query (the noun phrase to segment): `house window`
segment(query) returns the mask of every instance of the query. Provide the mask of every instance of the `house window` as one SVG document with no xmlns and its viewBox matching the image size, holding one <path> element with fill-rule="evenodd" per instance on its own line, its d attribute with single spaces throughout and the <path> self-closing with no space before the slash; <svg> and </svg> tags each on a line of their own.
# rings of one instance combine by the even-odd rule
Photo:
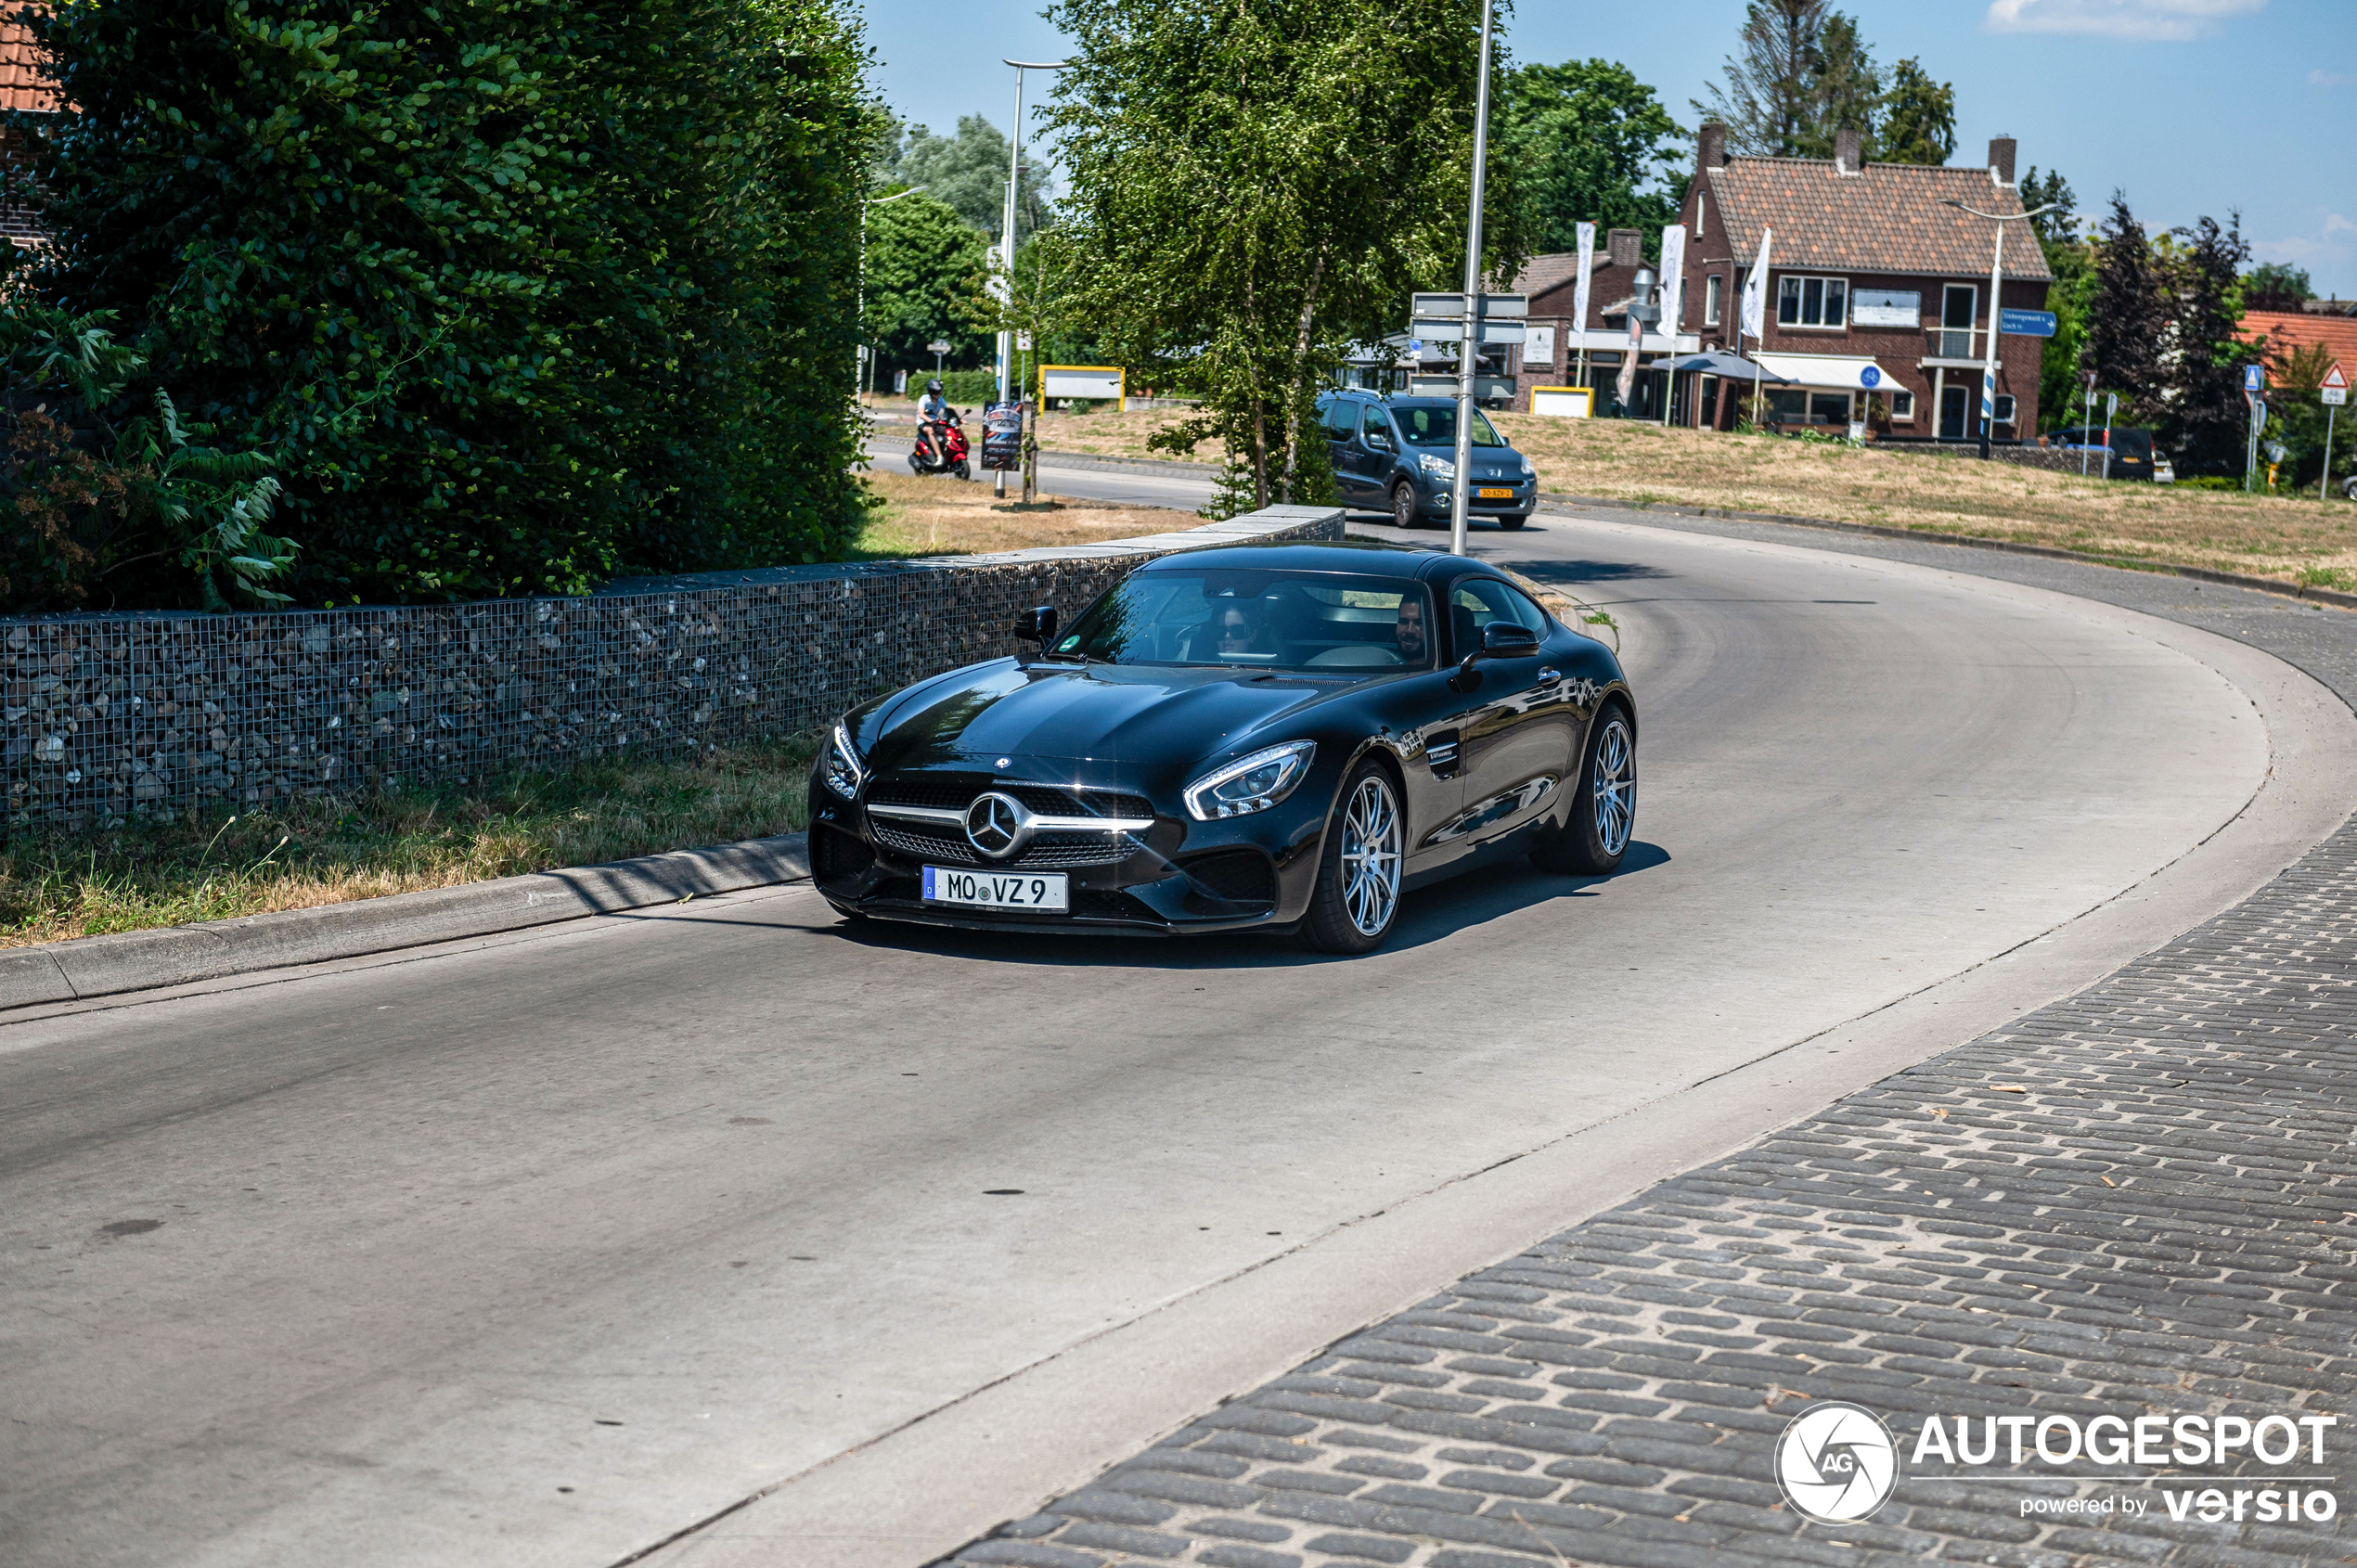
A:
<svg viewBox="0 0 2357 1568">
<path fill-rule="evenodd" d="M 1846 325 L 1848 286 L 1846 278 L 1785 276 L 1780 281 L 1777 319 L 1780 326 L 1840 328 Z"/>
<path fill-rule="evenodd" d="M 1720 275 L 1711 275 L 1707 277 L 1704 316 L 1704 326 L 1717 327 L 1721 323 L 1723 280 Z"/>
<path fill-rule="evenodd" d="M 1699 239 L 1707 228 L 1707 192 L 1704 191 L 1697 194 L 1695 238 Z"/>
<path fill-rule="evenodd" d="M 1891 420 L 1912 422 L 1914 418 L 1913 393 L 1909 391 L 1897 391 L 1888 394 Z"/>
</svg>

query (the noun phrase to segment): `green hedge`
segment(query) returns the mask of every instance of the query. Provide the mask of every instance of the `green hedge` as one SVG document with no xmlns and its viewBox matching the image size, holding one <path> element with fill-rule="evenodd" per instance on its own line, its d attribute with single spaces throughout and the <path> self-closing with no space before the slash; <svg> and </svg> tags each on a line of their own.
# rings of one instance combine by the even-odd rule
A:
<svg viewBox="0 0 2357 1568">
<path fill-rule="evenodd" d="M 998 396 L 996 371 L 991 369 L 944 370 L 938 378 L 943 383 L 945 397 L 954 405 L 962 408 L 995 402 Z M 930 371 L 911 370 L 906 394 L 911 402 L 921 397 L 927 382 L 934 378 Z"/>
<path fill-rule="evenodd" d="M 137 405 L 167 387 L 194 428 L 223 450 L 265 452 L 287 487 L 275 522 L 300 548 L 289 587 L 300 603 L 379 602 L 586 589 L 616 573 L 766 564 L 833 554 L 857 524 L 852 341 L 861 171 L 878 127 L 859 98 L 863 48 L 854 25 L 817 0 L 59 0 L 32 19 L 75 111 L 33 146 L 52 246 L 28 265 L 32 295 L 71 312 L 113 312 L 115 334 L 144 355 L 149 382 L 125 394 Z M 110 603 L 187 603 L 190 588 L 130 541 L 104 569 Z"/>
</svg>

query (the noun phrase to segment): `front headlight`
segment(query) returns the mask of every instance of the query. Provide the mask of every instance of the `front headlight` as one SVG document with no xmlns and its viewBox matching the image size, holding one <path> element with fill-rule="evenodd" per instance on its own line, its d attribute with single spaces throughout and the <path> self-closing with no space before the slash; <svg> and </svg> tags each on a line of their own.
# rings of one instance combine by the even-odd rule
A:
<svg viewBox="0 0 2357 1568">
<path fill-rule="evenodd" d="M 1246 815 L 1268 809 L 1286 798 L 1306 776 L 1314 752 L 1314 741 L 1296 741 L 1250 753 L 1188 784 L 1182 794 L 1188 810 L 1198 820 L 1208 821 Z"/>
<path fill-rule="evenodd" d="M 829 788 L 845 800 L 855 799 L 865 776 L 865 770 L 843 726 L 839 724 L 833 729 L 828 744 L 821 776 Z"/>
<path fill-rule="evenodd" d="M 1440 479 L 1453 479 L 1455 474 L 1454 460 L 1433 455 L 1423 455 L 1419 457 L 1419 468 L 1425 473 Z"/>
</svg>

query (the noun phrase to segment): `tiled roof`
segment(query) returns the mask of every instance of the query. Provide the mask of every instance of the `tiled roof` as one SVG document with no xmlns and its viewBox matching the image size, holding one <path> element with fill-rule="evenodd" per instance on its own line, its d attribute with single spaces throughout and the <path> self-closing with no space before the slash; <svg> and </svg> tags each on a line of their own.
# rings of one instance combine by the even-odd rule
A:
<svg viewBox="0 0 2357 1568">
<path fill-rule="evenodd" d="M 21 10 L 13 8 L 0 18 L 0 110 L 57 111 L 58 100 L 32 34 L 20 19 Z"/>
<path fill-rule="evenodd" d="M 2357 318 L 2310 315 L 2301 313 L 2249 312 L 2240 321 L 2237 336 L 2248 341 L 2263 335 L 2269 340 L 2270 357 L 2286 357 L 2294 350 L 2323 342 L 2347 376 L 2357 379 Z"/>
<path fill-rule="evenodd" d="M 1721 222 L 1734 256 L 1745 263 L 1756 255 L 1762 225 L 1772 229 L 1771 270 L 1818 268 L 1955 276 L 1986 276 L 1992 259 L 1992 225 L 1938 203 L 1950 197 L 1993 214 L 2023 212 L 2017 189 L 1997 186 L 1985 168 L 1868 163 L 1855 175 L 1838 174 L 1831 160 L 1737 157 L 1707 173 L 1714 211 L 1709 224 L 1710 254 L 1722 254 Z M 2035 237 L 2016 224 L 2005 235 L 2005 277 L 2050 281 L 2052 277 Z"/>
<path fill-rule="evenodd" d="M 1510 291 L 1535 296 L 1577 279 L 1578 271 L 1578 251 L 1542 254 L 1532 258 L 1514 279 Z"/>
</svg>

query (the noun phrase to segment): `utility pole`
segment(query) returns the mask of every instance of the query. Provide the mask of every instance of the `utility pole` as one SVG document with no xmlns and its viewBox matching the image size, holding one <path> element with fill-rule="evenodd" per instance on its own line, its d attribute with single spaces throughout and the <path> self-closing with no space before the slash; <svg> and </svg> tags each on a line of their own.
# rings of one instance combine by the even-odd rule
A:
<svg viewBox="0 0 2357 1568">
<path fill-rule="evenodd" d="M 1463 335 L 1460 346 L 1454 469 L 1451 484 L 1451 553 L 1462 556 L 1467 553 L 1467 540 L 1475 379 L 1481 320 L 1481 253 L 1491 53 L 1492 0 L 1483 0 L 1479 43 L 1480 46 L 1464 287 Z"/>
<path fill-rule="evenodd" d="M 995 284 L 1003 311 L 1011 306 L 1011 286 L 1023 135 L 1023 71 L 1033 68 L 1047 71 L 1062 70 L 1071 62 L 1024 62 L 1009 59 L 1002 61 L 1016 70 L 1014 118 L 1011 136 L 1011 164 L 1004 202 L 1001 240 L 998 248 L 1001 267 Z M 997 335 L 997 376 L 998 402 L 1003 405 L 1010 401 L 1012 366 L 1012 328 L 1003 326 Z M 1002 500 L 1007 493 L 1006 470 L 1000 469 L 995 473 L 994 495 Z"/>
<path fill-rule="evenodd" d="M 2058 209 L 2059 202 L 2015 214 L 1993 214 L 1970 208 L 1959 199 L 1943 198 L 1941 203 L 1992 222 L 1997 227 L 1989 297 L 1987 340 L 1982 387 L 1979 456 L 1985 460 L 1990 457 L 1993 435 L 1997 344 L 2000 325 L 2003 247 L 2005 223 L 2029 220 Z"/>
</svg>

